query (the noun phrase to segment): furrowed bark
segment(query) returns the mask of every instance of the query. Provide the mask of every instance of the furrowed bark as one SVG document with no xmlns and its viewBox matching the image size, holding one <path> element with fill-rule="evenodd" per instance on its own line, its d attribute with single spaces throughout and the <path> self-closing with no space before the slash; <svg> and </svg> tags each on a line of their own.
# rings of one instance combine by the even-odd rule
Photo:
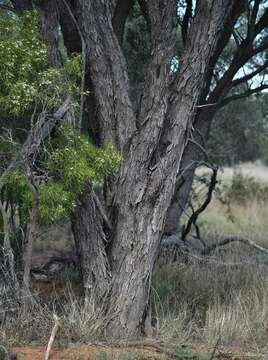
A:
<svg viewBox="0 0 268 360">
<path fill-rule="evenodd" d="M 98 303 L 107 295 L 111 278 L 111 273 L 106 253 L 105 246 L 107 240 L 103 230 L 103 218 L 96 203 L 91 185 L 88 184 L 86 189 L 81 196 L 72 218 L 72 226 L 80 269 L 86 294 L 90 294 Z"/>
<path fill-rule="evenodd" d="M 109 311 L 113 316 L 108 327 L 108 332 L 114 336 L 135 337 L 141 334 L 146 314 L 146 306 L 148 302 L 151 276 L 155 260 L 159 250 L 160 239 L 164 228 L 166 214 L 175 188 L 175 183 L 181 157 L 189 136 L 196 111 L 209 68 L 209 62 L 215 51 L 220 37 L 233 5 L 233 1 L 200 2 L 196 16 L 189 33 L 190 40 L 182 61 L 180 77 L 177 83 L 177 97 L 169 99 L 168 110 L 160 102 L 158 89 L 156 89 L 156 103 L 152 112 L 153 120 L 146 116 L 144 126 L 133 139 L 130 149 L 130 154 L 123 164 L 116 192 L 115 203 L 117 215 L 117 223 L 115 237 L 112 250 L 112 260 L 113 281 L 111 287 Z M 149 93 L 145 98 L 145 108 L 148 99 L 152 99 Z M 166 120 L 170 126 L 162 128 Z M 149 85 L 154 74 L 149 75 Z M 156 22 L 160 18 L 156 12 Z M 161 76 L 160 68 L 156 75 Z"/>
<path fill-rule="evenodd" d="M 129 141 L 135 130 L 135 118 L 131 102 L 129 96 L 129 84 L 125 60 L 112 24 L 112 7 L 109 1 L 105 2 L 100 0 L 92 2 L 88 2 L 80 0 L 83 27 L 82 29 L 86 44 L 86 56 L 89 62 L 90 68 L 90 73 L 98 111 L 98 114 L 101 143 L 113 143 L 121 152 Z"/>
<path fill-rule="evenodd" d="M 41 11 L 40 22 L 40 31 L 43 37 L 47 44 L 48 48 L 48 59 L 50 64 L 54 67 L 62 67 L 63 63 L 62 55 L 60 51 L 59 44 L 60 39 L 59 24 L 59 15 L 57 5 L 57 1 L 53 0 L 48 1 L 41 1 L 39 7 Z"/>
</svg>

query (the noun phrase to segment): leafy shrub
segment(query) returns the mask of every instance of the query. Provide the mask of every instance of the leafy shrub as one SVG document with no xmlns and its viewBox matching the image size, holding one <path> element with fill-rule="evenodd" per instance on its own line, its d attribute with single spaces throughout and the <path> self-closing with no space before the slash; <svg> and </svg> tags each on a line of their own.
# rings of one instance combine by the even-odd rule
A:
<svg viewBox="0 0 268 360">
<path fill-rule="evenodd" d="M 254 200 L 261 201 L 266 201 L 268 198 L 268 185 L 262 183 L 251 177 L 243 175 L 241 172 L 234 172 L 230 186 L 225 187 L 225 196 L 231 201 L 235 201 L 241 203 Z"/>
<path fill-rule="evenodd" d="M 79 196 L 82 192 L 87 182 L 90 181 L 97 183 L 101 183 L 104 177 L 110 175 L 118 169 L 121 160 L 120 156 L 110 143 L 102 148 L 95 147 L 86 137 L 67 127 L 62 127 L 57 130 L 54 138 L 44 144 L 43 152 L 39 160 L 37 172 L 41 170 L 47 174 L 47 180 L 39 185 L 39 195 L 40 199 L 38 211 L 38 219 L 40 224 L 47 225 L 67 220 L 75 207 Z M 5 179 L 5 184 L 2 195 L 9 201 L 18 205 L 23 219 L 27 221 L 28 214 L 32 203 L 32 196 L 28 186 L 27 179 L 22 169 L 8 173 Z"/>
<path fill-rule="evenodd" d="M 77 85 L 81 74 L 81 56 L 76 56 L 66 60 L 63 68 L 49 68 L 47 53 L 47 47 L 40 35 L 38 28 L 38 22 L 39 16 L 38 11 L 25 11 L 21 16 L 13 15 L 0 14 L 0 56 L 1 60 L 0 71 L 0 81 L 1 85 L 0 94 L 0 108 L 2 115 L 19 117 L 28 112 L 36 105 L 40 107 L 53 108 L 58 106 L 66 95 L 68 93 L 73 95 L 73 106 L 77 106 L 77 100 L 80 90 Z"/>
</svg>

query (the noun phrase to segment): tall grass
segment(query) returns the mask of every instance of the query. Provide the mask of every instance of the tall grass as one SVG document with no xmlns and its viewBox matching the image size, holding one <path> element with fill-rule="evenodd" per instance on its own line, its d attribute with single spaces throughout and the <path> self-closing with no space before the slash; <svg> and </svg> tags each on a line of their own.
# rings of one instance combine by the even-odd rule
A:
<svg viewBox="0 0 268 360">
<path fill-rule="evenodd" d="M 237 344 L 252 347 L 256 350 L 266 346 L 268 337 L 268 266 L 257 262 L 256 250 L 249 249 L 242 244 L 230 244 L 219 254 L 211 261 L 204 262 L 189 258 L 187 263 L 183 262 L 178 262 L 161 266 L 157 265 L 153 276 L 152 303 L 153 336 L 168 342 L 202 342 L 213 345 L 218 341 L 222 344 Z M 18 312 L 16 316 L 11 317 L 0 326 L 0 343 L 28 343 L 35 341 L 43 343 L 47 341 L 53 324 L 53 313 L 57 313 L 61 320 L 61 329 L 58 341 L 66 343 L 75 342 L 86 342 L 98 339 L 105 339 L 104 329 L 107 321 L 101 309 L 97 309 L 92 299 L 82 299 L 67 287 L 66 296 L 59 301 L 55 298 L 50 304 L 38 302 L 30 313 Z M 226 235 L 235 234 L 252 240 L 268 248 L 268 203 L 258 198 L 248 200 L 245 193 L 245 201 L 235 199 L 228 208 L 215 199 L 201 219 L 201 229 L 204 240 L 209 243 L 217 241 Z"/>
<path fill-rule="evenodd" d="M 183 265 L 174 264 L 157 270 L 154 281 L 154 300 L 158 322 L 158 336 L 167 340 L 178 338 L 182 341 L 201 341 L 214 345 L 219 339 L 221 344 L 244 344 L 260 346 L 266 345 L 267 338 L 268 314 L 268 269 L 264 266 L 257 265 L 253 267 L 242 266 L 208 265 L 194 263 Z"/>
</svg>

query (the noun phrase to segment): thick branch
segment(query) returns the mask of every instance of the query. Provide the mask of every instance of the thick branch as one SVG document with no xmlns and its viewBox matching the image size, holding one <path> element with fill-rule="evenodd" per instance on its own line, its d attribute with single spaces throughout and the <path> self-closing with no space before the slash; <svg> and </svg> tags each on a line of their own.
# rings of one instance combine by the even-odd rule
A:
<svg viewBox="0 0 268 360">
<path fill-rule="evenodd" d="M 169 80 L 170 76 L 170 64 L 173 54 L 176 38 L 176 30 L 177 0 L 170 0 L 166 6 L 161 10 L 158 1 L 147 2 L 149 21 L 150 21 L 151 39 L 151 58 L 148 64 L 145 76 L 144 92 L 139 117 L 139 125 L 142 126 L 152 119 L 158 120 L 157 119 L 156 113 L 162 113 L 161 120 L 163 122 L 163 114 L 167 106 Z M 155 124 L 156 136 L 157 136 L 161 124 Z"/>
<path fill-rule="evenodd" d="M 126 20 L 134 3 L 134 0 L 119 0 L 117 3 L 113 17 L 113 18 L 112 22 L 114 31 L 117 37 L 120 44 L 121 46 L 123 42 L 123 40 L 124 32 Z"/>
<path fill-rule="evenodd" d="M 185 15 L 184 15 L 181 27 L 183 43 L 184 45 L 186 44 L 187 36 L 188 29 L 190 20 L 192 17 L 192 9 L 193 3 L 192 5 L 192 0 L 187 0 L 186 3 L 187 4 L 186 7 Z"/>
<path fill-rule="evenodd" d="M 129 141 L 135 130 L 135 117 L 132 105 L 129 96 L 129 83 L 126 62 L 117 38 L 113 29 L 111 8 L 108 3 L 100 0 L 89 2 L 80 0 L 83 29 L 82 30 L 86 45 L 86 54 L 90 67 L 92 84 L 96 99 L 101 133 L 100 135 L 102 143 L 111 142 L 122 151 Z"/>
<path fill-rule="evenodd" d="M 258 13 L 261 0 L 255 0 L 253 6 L 252 10 L 248 23 L 248 30 L 247 37 L 250 41 L 251 40 L 254 38 L 255 32 L 255 27 L 257 16 Z"/>
</svg>

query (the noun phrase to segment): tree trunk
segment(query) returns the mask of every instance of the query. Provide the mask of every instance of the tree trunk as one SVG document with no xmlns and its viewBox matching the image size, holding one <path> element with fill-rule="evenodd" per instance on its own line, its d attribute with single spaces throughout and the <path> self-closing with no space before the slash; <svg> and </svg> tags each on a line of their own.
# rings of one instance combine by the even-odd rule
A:
<svg viewBox="0 0 268 360">
<path fill-rule="evenodd" d="M 110 142 L 114 143 L 122 153 L 123 163 L 116 187 L 112 210 L 113 218 L 113 240 L 110 247 L 109 258 L 112 276 L 107 304 L 107 312 L 109 319 L 107 334 L 114 337 L 137 337 L 143 333 L 149 297 L 151 277 L 155 260 L 158 254 L 161 237 L 164 231 L 166 215 L 174 193 L 176 180 L 183 154 L 192 134 L 192 128 L 197 110 L 210 70 L 211 60 L 218 48 L 218 43 L 234 2 L 230 0 L 200 1 L 197 7 L 197 13 L 190 28 L 187 47 L 181 62 L 181 71 L 170 87 L 170 75 L 169 68 L 175 42 L 175 22 L 177 11 L 177 1 L 170 1 L 166 7 L 159 7 L 153 2 L 148 2 L 151 29 L 152 47 L 151 58 L 146 72 L 144 93 L 137 120 L 129 95 L 129 86 L 125 60 L 112 26 L 111 3 L 100 0 L 92 2 L 80 0 L 82 11 L 82 29 L 86 45 L 86 52 L 91 71 L 91 78 L 97 105 L 101 143 Z M 83 242 L 86 242 L 91 231 L 89 228 Z M 103 238 L 99 243 L 103 245 Z"/>
<path fill-rule="evenodd" d="M 72 226 L 76 247 L 77 254 L 79 261 L 80 271 L 82 276 L 84 288 L 86 293 L 99 303 L 107 294 L 109 287 L 109 283 L 111 279 L 111 274 L 106 254 L 105 245 L 107 241 L 106 236 L 103 231 L 103 219 L 95 199 L 93 190 L 89 184 L 81 196 L 72 218 Z"/>
<path fill-rule="evenodd" d="M 40 17 L 40 31 L 43 38 L 47 44 L 48 48 L 48 58 L 50 66 L 58 67 L 62 67 L 63 63 L 62 55 L 60 51 L 59 43 L 60 39 L 59 24 L 59 16 L 57 6 L 57 1 L 53 0 L 45 1 L 40 3 L 41 16 Z"/>
</svg>

